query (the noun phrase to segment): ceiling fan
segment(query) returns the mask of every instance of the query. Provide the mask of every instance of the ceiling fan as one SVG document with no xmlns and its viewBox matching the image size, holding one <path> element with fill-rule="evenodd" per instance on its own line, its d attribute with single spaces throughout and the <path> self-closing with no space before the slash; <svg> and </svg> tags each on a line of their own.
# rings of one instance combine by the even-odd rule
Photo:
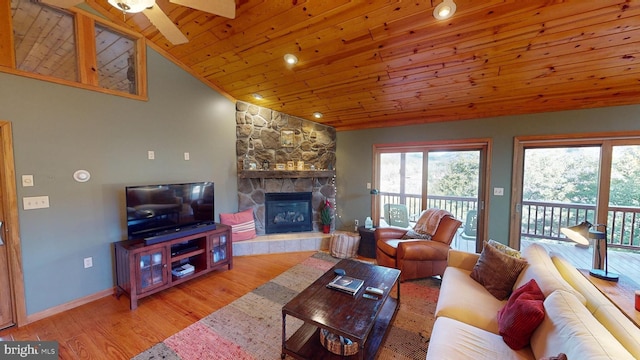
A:
<svg viewBox="0 0 640 360">
<path fill-rule="evenodd" d="M 175 45 L 183 44 L 188 42 L 187 38 L 166 14 L 155 4 L 155 0 L 108 0 L 109 4 L 126 13 L 135 13 L 142 12 L 149 20 L 168 41 Z M 235 18 L 235 0 L 168 0 L 172 3 L 232 19 Z M 77 5 L 84 0 L 40 0 L 44 3 L 63 8 L 68 8 Z"/>
</svg>

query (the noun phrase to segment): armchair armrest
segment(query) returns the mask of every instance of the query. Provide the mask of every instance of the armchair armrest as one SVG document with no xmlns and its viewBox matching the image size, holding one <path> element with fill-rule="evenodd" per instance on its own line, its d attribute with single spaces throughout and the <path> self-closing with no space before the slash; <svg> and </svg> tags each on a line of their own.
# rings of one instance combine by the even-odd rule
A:
<svg viewBox="0 0 640 360">
<path fill-rule="evenodd" d="M 451 249 L 448 253 L 447 266 L 451 266 L 463 269 L 465 270 L 472 271 L 476 263 L 480 256 L 480 254 Z"/>
<path fill-rule="evenodd" d="M 374 238 L 377 242 L 379 240 L 396 239 L 400 239 L 407 233 L 407 229 L 396 228 L 392 227 L 386 227 L 382 228 L 376 228 L 374 232 Z"/>
</svg>

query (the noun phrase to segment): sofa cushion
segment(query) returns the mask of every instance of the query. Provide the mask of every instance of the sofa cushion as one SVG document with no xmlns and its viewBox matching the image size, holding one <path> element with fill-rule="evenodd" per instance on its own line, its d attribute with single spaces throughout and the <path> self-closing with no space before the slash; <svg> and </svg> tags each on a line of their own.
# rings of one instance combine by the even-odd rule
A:
<svg viewBox="0 0 640 360">
<path fill-rule="evenodd" d="M 526 284 L 514 291 L 507 303 L 498 313 L 499 334 L 502 335 L 505 342 L 511 348 L 516 350 L 521 349 L 529 345 L 531 335 L 543 320 L 545 312 L 543 304 L 544 297 L 534 278 Z"/>
<path fill-rule="evenodd" d="M 544 303 L 546 312 L 544 320 L 535 331 L 531 339 L 531 347 L 536 358 L 555 356 L 561 352 L 566 354 L 569 359 L 603 359 L 630 360 L 634 358 L 613 336 L 607 329 L 594 318 L 583 304 L 571 293 L 561 290 L 556 290 L 547 297 Z"/>
<path fill-rule="evenodd" d="M 604 304 L 610 304 L 609 300 L 592 284 L 576 268 L 565 259 L 555 254 L 551 254 L 551 258 L 554 265 L 565 281 L 569 284 L 585 298 L 585 304 L 589 311 L 593 313 L 597 308 Z"/>
<path fill-rule="evenodd" d="M 492 246 L 485 243 L 482 253 L 470 275 L 475 280 L 481 284 L 495 297 L 500 300 L 506 299 L 511 293 L 520 273 L 527 264 L 525 260 L 515 258 L 505 254 L 496 249 Z"/>
<path fill-rule="evenodd" d="M 600 306 L 593 314 L 594 316 L 623 346 L 623 347 L 633 355 L 636 359 L 640 359 L 640 329 L 627 318 L 616 306 L 611 303 Z"/>
<path fill-rule="evenodd" d="M 551 258 L 555 266 L 566 281 L 586 298 L 586 307 L 604 327 L 608 329 L 612 334 L 631 354 L 640 360 L 640 329 L 636 326 L 592 284 L 589 280 L 564 258 L 556 254 L 552 254 Z"/>
<path fill-rule="evenodd" d="M 220 216 L 221 223 L 232 227 L 232 240 L 235 241 L 248 240 L 256 237 L 255 223 L 253 215 L 253 209 L 250 208 L 237 213 L 221 213 Z"/>
<path fill-rule="evenodd" d="M 546 249 L 540 245 L 536 244 L 531 244 L 522 251 L 522 255 L 528 261 L 528 266 L 521 272 L 520 276 L 516 282 L 514 288 L 518 288 L 525 284 L 534 277 L 543 294 L 547 297 L 555 290 L 560 289 L 572 293 L 584 304 L 586 303 L 584 296 L 574 289 L 565 281 L 553 263 Z"/>
<path fill-rule="evenodd" d="M 442 277 L 443 279 L 437 304 L 435 313 L 436 317 L 447 317 L 458 320 L 493 333 L 498 334 L 498 323 L 496 313 L 506 305 L 506 300 L 498 300 L 487 291 L 482 285 L 470 278 L 470 271 L 454 267 L 447 267 Z"/>
<path fill-rule="evenodd" d="M 533 355 L 529 347 L 519 350 L 514 350 L 508 347 L 503 341 L 501 336 L 447 317 L 438 317 L 435 322 L 428 348 L 426 359 L 431 360 L 453 359 L 458 360 L 480 360 L 484 359 L 489 360 L 509 360 L 513 359 L 524 360 L 534 359 Z"/>
</svg>

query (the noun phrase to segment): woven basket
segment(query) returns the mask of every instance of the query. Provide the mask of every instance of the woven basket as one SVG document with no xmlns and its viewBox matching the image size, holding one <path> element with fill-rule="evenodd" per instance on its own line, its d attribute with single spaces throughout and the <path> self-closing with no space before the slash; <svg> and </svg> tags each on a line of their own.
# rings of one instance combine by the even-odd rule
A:
<svg viewBox="0 0 640 360">
<path fill-rule="evenodd" d="M 320 329 L 320 339 L 321 343 L 326 349 L 335 354 L 343 356 L 348 356 L 356 354 L 358 351 L 358 343 L 354 342 L 347 338 L 342 337 L 329 332 L 325 329 Z"/>
</svg>

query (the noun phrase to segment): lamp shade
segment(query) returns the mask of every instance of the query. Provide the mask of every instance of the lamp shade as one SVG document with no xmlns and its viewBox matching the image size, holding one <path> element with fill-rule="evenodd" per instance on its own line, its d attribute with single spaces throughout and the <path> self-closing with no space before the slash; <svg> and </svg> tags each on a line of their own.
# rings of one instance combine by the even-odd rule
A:
<svg viewBox="0 0 640 360">
<path fill-rule="evenodd" d="M 571 240 L 579 244 L 584 245 L 589 245 L 589 241 L 586 237 L 593 238 L 589 230 L 593 225 L 587 221 L 583 221 L 583 222 L 577 225 L 570 227 L 562 228 L 560 229 L 561 233 Z"/>
</svg>

